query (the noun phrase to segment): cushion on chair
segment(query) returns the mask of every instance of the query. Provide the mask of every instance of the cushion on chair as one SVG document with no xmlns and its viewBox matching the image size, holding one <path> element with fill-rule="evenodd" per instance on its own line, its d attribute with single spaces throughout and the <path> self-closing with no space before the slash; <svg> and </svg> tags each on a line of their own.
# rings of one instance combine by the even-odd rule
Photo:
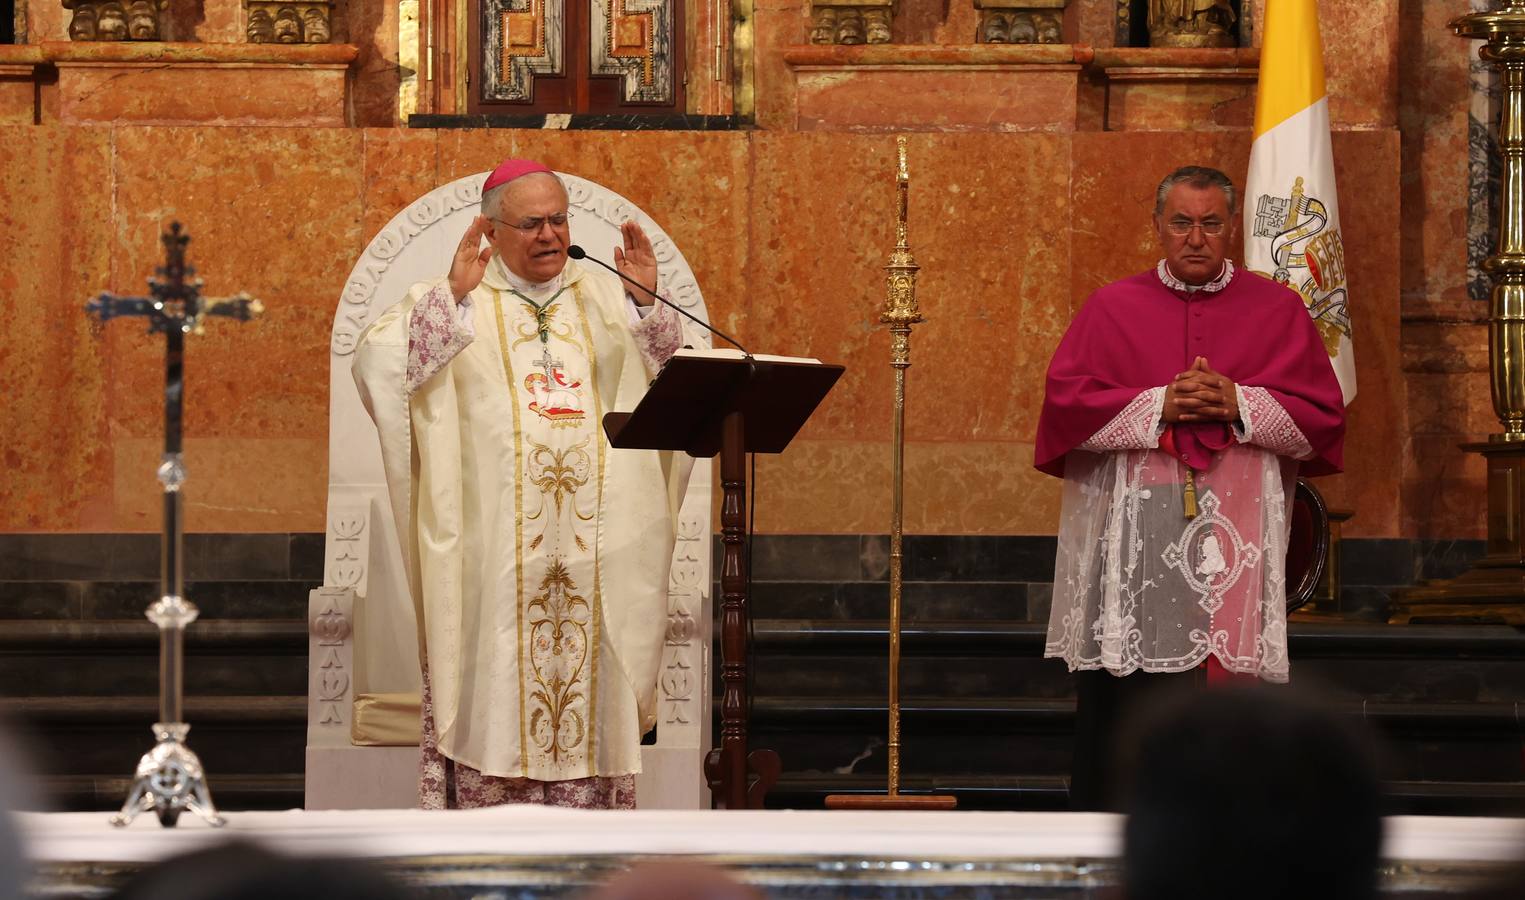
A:
<svg viewBox="0 0 1525 900">
<path fill-rule="evenodd" d="M 421 695 L 416 693 L 363 693 L 357 695 L 354 704 L 354 717 L 351 732 L 351 742 L 358 746 L 418 746 L 421 738 Z"/>
</svg>

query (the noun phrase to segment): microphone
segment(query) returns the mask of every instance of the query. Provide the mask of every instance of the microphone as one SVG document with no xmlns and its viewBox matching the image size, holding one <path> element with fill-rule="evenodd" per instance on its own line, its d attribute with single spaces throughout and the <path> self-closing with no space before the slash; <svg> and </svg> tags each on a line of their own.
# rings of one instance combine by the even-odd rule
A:
<svg viewBox="0 0 1525 900">
<path fill-rule="evenodd" d="M 589 260 L 604 268 L 658 301 L 666 305 L 693 322 L 741 350 L 749 359 L 752 355 L 739 342 L 683 309 L 621 272 L 616 268 L 594 257 L 588 255 L 584 249 L 578 245 L 573 244 L 568 247 L 567 252 L 569 257 L 575 260 Z"/>
</svg>

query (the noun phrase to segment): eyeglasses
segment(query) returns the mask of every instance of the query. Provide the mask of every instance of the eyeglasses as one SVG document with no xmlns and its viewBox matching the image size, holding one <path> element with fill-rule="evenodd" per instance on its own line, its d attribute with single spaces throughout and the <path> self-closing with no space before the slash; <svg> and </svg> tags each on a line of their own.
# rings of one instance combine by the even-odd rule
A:
<svg viewBox="0 0 1525 900">
<path fill-rule="evenodd" d="M 1195 222 L 1183 219 L 1173 219 L 1164 224 L 1166 229 L 1170 234 L 1177 236 L 1188 236 L 1194 228 L 1200 228 L 1203 234 L 1207 236 L 1218 236 L 1224 233 L 1226 226 L 1225 222 L 1214 220 Z"/>
<path fill-rule="evenodd" d="M 560 228 L 566 226 L 569 216 L 565 213 L 558 213 L 548 216 L 526 218 L 517 223 L 511 223 L 495 217 L 490 217 L 494 221 L 513 229 L 517 230 L 526 236 L 533 236 L 539 233 L 545 224 L 549 223 L 554 228 Z"/>
</svg>

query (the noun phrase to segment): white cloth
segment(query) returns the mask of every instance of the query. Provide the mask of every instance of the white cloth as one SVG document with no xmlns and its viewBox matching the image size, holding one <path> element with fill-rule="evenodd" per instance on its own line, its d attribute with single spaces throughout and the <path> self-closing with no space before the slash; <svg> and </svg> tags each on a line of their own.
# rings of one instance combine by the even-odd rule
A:
<svg viewBox="0 0 1525 900">
<path fill-rule="evenodd" d="M 534 286 L 514 277 L 495 257 L 479 287 L 458 308 L 444 283 L 416 286 L 405 301 L 385 311 L 358 339 L 354 370 L 362 398 L 378 425 L 393 506 L 421 627 L 420 650 L 429 665 L 440 751 L 488 775 L 551 781 L 639 772 L 639 737 L 655 720 L 656 681 L 667 623 L 667 581 L 678 506 L 689 470 L 686 456 L 609 448 L 601 427 L 603 412 L 634 409 L 655 369 L 682 341 L 677 315 L 655 313 L 633 325 L 618 281 L 570 264 L 554 281 Z M 540 313 L 512 293 L 516 290 L 542 306 Z M 461 328 L 460 308 L 469 308 L 470 328 Z"/>
<path fill-rule="evenodd" d="M 1197 667 L 1211 654 L 1229 671 L 1253 674 L 1272 682 L 1287 682 L 1285 557 L 1298 461 L 1313 450 L 1286 410 L 1264 388 L 1237 386 L 1242 424 L 1234 428 L 1238 442 L 1222 452 L 1210 470 L 1194 474 L 1199 515 L 1183 518 L 1185 469 L 1175 457 L 1157 448 L 1165 426 L 1161 416 L 1165 387 L 1146 390 L 1066 459 L 1052 605 L 1044 656 L 1064 659 L 1071 671 L 1103 669 L 1120 676 L 1136 671 L 1175 672 Z"/>
</svg>

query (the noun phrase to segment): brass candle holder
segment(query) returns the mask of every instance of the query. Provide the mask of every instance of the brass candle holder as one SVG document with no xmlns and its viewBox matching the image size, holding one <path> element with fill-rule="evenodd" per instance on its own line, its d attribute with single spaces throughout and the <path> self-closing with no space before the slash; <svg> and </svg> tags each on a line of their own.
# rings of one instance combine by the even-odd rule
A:
<svg viewBox="0 0 1525 900">
<path fill-rule="evenodd" d="M 919 270 L 908 244 L 908 211 L 909 181 L 906 137 L 897 137 L 897 198 L 896 245 L 885 268 L 888 293 L 880 321 L 891 326 L 891 365 L 895 373 L 892 443 L 892 520 L 890 534 L 890 594 L 888 733 L 888 789 L 885 795 L 828 795 L 825 806 L 832 809 L 908 809 L 943 810 L 956 808 L 956 798 L 951 795 L 906 795 L 899 793 L 900 769 L 900 724 L 899 685 L 903 522 L 905 386 L 910 360 L 910 336 L 913 324 L 924 321 L 916 300 L 916 275 Z"/>
</svg>

